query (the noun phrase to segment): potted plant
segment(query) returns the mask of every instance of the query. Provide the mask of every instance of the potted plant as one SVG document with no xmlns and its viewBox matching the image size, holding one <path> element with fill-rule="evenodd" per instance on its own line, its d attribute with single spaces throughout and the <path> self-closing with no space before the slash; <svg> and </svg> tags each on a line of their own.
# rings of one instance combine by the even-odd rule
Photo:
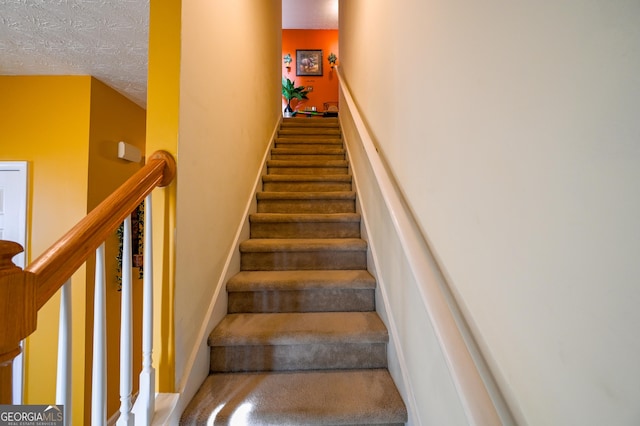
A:
<svg viewBox="0 0 640 426">
<path fill-rule="evenodd" d="M 284 117 L 291 117 L 293 112 L 290 104 L 292 99 L 296 99 L 299 101 L 304 99 L 308 99 L 307 95 L 308 91 L 304 90 L 304 86 L 300 86 L 296 87 L 294 82 L 287 78 L 282 78 L 282 93 L 283 97 L 287 100 L 287 105 L 284 111 Z"/>
<path fill-rule="evenodd" d="M 337 60 L 337 57 L 332 51 L 327 58 L 330 64 L 331 68 L 334 68 Z"/>
<path fill-rule="evenodd" d="M 282 58 L 288 73 L 291 69 L 291 66 L 292 58 L 289 52 Z"/>
</svg>

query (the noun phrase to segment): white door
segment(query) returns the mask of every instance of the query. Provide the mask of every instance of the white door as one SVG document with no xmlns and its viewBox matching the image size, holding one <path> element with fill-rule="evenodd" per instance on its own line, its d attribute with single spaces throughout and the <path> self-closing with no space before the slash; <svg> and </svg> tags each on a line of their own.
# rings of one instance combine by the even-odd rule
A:
<svg viewBox="0 0 640 426">
<path fill-rule="evenodd" d="M 0 162 L 0 239 L 18 242 L 26 251 L 27 207 L 27 162 Z M 21 354 L 13 362 L 13 404 L 22 404 L 23 386 L 23 358 Z M 22 268 L 25 268 L 26 253 L 24 252 L 14 257 L 13 263 Z"/>
</svg>

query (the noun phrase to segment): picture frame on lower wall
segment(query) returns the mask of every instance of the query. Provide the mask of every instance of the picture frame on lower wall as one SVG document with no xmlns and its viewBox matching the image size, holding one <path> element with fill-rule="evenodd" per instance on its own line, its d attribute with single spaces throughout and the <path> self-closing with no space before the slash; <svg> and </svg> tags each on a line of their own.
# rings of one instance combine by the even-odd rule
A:
<svg viewBox="0 0 640 426">
<path fill-rule="evenodd" d="M 296 76 L 323 76 L 323 67 L 322 58 L 323 54 L 322 50 L 296 50 Z"/>
</svg>

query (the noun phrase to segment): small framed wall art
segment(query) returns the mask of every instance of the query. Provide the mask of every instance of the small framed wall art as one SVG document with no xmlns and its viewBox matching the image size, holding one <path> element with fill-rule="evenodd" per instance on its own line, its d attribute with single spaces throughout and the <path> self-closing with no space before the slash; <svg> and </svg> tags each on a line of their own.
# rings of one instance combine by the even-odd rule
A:
<svg viewBox="0 0 640 426">
<path fill-rule="evenodd" d="M 296 76 L 323 76 L 322 50 L 296 50 Z"/>
</svg>

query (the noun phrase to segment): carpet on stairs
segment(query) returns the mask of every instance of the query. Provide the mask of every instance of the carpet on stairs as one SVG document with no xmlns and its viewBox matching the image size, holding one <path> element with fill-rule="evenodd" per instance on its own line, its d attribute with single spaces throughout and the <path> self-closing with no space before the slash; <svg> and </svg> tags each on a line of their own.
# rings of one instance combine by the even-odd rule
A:
<svg viewBox="0 0 640 426">
<path fill-rule="evenodd" d="M 360 236 L 361 217 L 356 211 L 356 198 L 338 120 L 333 118 L 292 118 L 283 120 L 275 138 L 262 188 L 257 194 L 257 211 L 250 215 L 250 238 L 240 244 L 241 271 L 227 282 L 228 314 L 213 330 L 208 339 L 210 350 L 210 374 L 184 412 L 180 425 L 400 425 L 407 421 L 406 407 L 387 369 L 388 332 L 375 311 L 375 279 L 367 270 L 367 243 Z"/>
</svg>

